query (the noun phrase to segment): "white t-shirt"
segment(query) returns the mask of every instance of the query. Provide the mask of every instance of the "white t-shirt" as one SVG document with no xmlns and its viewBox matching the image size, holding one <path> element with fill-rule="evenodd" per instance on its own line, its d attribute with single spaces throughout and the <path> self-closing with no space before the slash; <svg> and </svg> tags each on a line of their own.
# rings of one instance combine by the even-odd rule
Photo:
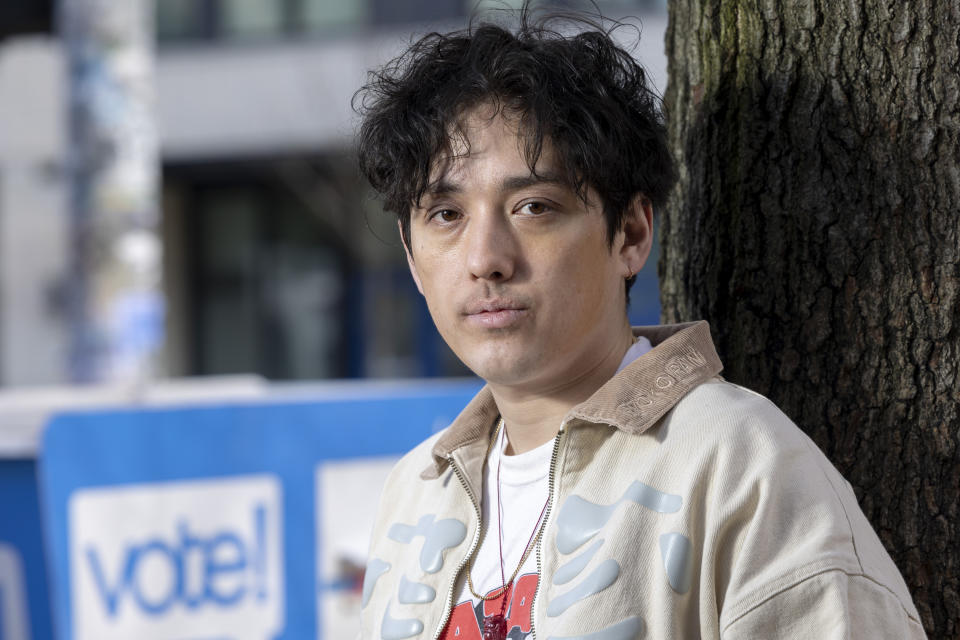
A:
<svg viewBox="0 0 960 640">
<path fill-rule="evenodd" d="M 503 455 L 508 443 L 505 429 L 501 429 L 497 442 L 491 449 L 484 474 L 482 513 L 485 531 L 470 570 L 474 588 L 479 595 L 499 594 L 494 600 L 482 601 L 473 597 L 468 589 L 465 570 L 458 580 L 458 598 L 445 633 L 439 640 L 471 640 L 482 638 L 483 618 L 503 612 L 507 620 L 508 637 L 512 640 L 522 640 L 530 634 L 532 603 L 539 579 L 535 550 L 531 550 L 505 598 L 498 593 L 503 584 L 514 572 L 538 523 L 549 493 L 548 478 L 554 443 L 552 439 L 532 450 L 517 455 Z M 625 354 L 617 372 L 651 349 L 651 343 L 641 336 Z M 498 542 L 498 534 L 502 534 L 503 578 L 500 560 L 501 546 Z M 501 491 L 499 520 L 497 516 L 499 487 Z"/>
</svg>

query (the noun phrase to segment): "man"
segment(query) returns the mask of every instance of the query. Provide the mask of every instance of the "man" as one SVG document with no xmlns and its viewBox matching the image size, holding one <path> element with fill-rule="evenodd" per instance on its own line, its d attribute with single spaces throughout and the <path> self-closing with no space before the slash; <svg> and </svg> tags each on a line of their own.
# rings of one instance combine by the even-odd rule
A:
<svg viewBox="0 0 960 640">
<path fill-rule="evenodd" d="M 514 32 L 485 23 L 464 32 L 428 35 L 383 69 L 361 91 L 360 162 L 367 176 L 397 216 L 411 272 L 441 334 L 456 354 L 487 384 L 451 426 L 410 452 L 394 469 L 384 490 L 362 593 L 363 638 L 572 638 L 614 640 L 641 638 L 918 638 L 925 637 L 904 582 L 865 519 L 849 486 L 803 433 L 766 399 L 718 377 L 721 367 L 705 323 L 630 329 L 625 312 L 630 285 L 651 251 L 654 209 L 663 205 L 674 175 L 656 102 L 640 67 L 601 30 L 566 36 L 524 19 Z"/>
</svg>

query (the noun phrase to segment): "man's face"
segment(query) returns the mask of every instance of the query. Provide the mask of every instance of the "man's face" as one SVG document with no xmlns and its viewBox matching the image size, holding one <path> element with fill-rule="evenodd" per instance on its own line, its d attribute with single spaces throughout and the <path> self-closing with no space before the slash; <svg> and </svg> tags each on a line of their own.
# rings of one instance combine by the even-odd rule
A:
<svg viewBox="0 0 960 640">
<path fill-rule="evenodd" d="M 624 248 L 624 232 L 619 232 L 610 248 L 599 197 L 590 190 L 586 204 L 560 178 L 550 145 L 545 146 L 534 177 L 521 153 L 514 121 L 482 108 L 466 119 L 469 155 L 457 154 L 442 174 L 431 175 L 432 187 L 411 211 L 409 263 L 414 278 L 427 303 L 438 330 L 454 352 L 474 373 L 494 384 L 540 393 L 558 390 L 609 359 L 627 331 L 624 279 L 646 259 Z M 649 213 L 647 209 L 646 241 L 649 246 Z"/>
</svg>

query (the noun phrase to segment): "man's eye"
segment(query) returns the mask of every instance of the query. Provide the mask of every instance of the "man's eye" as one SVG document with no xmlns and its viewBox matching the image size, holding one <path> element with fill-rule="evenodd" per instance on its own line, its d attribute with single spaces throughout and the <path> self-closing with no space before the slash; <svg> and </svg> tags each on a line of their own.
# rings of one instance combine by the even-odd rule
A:
<svg viewBox="0 0 960 640">
<path fill-rule="evenodd" d="M 439 220 L 443 222 L 453 222 L 459 218 L 459 212 L 452 210 L 448 209 L 444 209 L 436 212 L 432 215 L 433 218 Z"/>
<path fill-rule="evenodd" d="M 549 210 L 546 204 L 539 202 L 529 202 L 521 206 L 520 211 L 532 215 L 540 215 L 545 213 Z"/>
</svg>

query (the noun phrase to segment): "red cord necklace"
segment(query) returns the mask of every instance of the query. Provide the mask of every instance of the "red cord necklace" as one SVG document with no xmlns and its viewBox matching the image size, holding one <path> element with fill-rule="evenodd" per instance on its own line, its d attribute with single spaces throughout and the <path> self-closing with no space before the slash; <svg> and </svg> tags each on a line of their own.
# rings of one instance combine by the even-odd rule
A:
<svg viewBox="0 0 960 640">
<path fill-rule="evenodd" d="M 508 581 L 505 577 L 502 542 L 503 534 L 500 473 L 503 454 L 501 446 L 498 459 L 497 477 L 498 539 L 501 575 L 502 584 L 491 592 L 488 596 L 479 595 L 475 590 L 471 579 L 472 559 L 468 561 L 467 572 L 467 579 L 468 587 L 473 597 L 486 601 L 503 596 L 499 613 L 484 618 L 483 629 L 483 640 L 506 640 L 508 630 L 506 617 L 507 603 L 512 594 L 514 582 L 521 568 L 539 539 L 542 530 L 543 518 L 549 499 L 548 495 L 533 531 L 525 547 L 519 563 Z M 496 432 L 493 437 L 487 453 L 487 460 L 494 443 L 498 443 L 500 434 L 503 428 L 503 421 L 501 417 Z"/>
</svg>

